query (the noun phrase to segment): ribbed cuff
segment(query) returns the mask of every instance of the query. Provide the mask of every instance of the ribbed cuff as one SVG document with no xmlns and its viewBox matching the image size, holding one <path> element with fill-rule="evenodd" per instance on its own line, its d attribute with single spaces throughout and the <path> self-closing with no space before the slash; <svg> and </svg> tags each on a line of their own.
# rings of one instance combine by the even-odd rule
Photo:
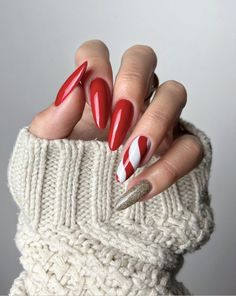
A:
<svg viewBox="0 0 236 296">
<path fill-rule="evenodd" d="M 209 206 L 208 183 L 211 160 L 211 150 L 210 141 L 204 133 L 185 121 L 180 121 L 187 131 L 195 135 L 200 139 L 204 147 L 204 157 L 199 166 L 161 194 L 144 203 L 137 203 L 126 210 L 118 212 L 113 209 L 117 200 L 124 193 L 127 183 L 121 184 L 115 181 L 115 174 L 120 158 L 122 146 L 116 152 L 111 152 L 107 143 L 95 140 L 89 141 L 62 139 L 64 140 L 46 140 L 35 137 L 25 128 L 20 131 L 11 159 L 8 173 L 10 190 L 21 210 L 28 219 L 32 227 L 40 231 L 47 229 L 55 230 L 65 227 L 69 229 L 81 229 L 101 241 L 104 245 L 113 246 L 134 257 L 141 257 L 153 264 L 160 264 L 158 252 L 170 252 L 181 253 L 187 250 L 195 249 L 208 239 L 213 228 L 212 212 Z M 157 160 L 154 156 L 147 165 Z M 135 174 L 136 175 L 144 168 L 140 168 Z"/>
<path fill-rule="evenodd" d="M 123 192 L 125 186 L 121 186 L 115 181 L 114 176 L 121 151 L 121 147 L 118 151 L 111 152 L 107 143 L 95 140 L 91 141 L 75 140 L 61 139 L 63 140 L 47 140 L 38 138 L 30 133 L 27 128 L 23 128 L 19 133 L 9 166 L 9 185 L 12 194 L 18 204 L 30 218 L 34 225 L 38 226 L 46 223 L 54 226 L 63 225 L 70 227 L 84 222 L 91 223 L 102 221 L 107 221 L 110 219 L 115 196 L 120 196 Z"/>
</svg>

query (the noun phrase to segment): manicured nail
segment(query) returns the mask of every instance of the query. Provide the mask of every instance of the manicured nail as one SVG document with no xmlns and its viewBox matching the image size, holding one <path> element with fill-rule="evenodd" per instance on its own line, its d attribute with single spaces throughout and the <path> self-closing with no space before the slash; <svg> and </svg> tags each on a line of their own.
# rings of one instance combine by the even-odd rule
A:
<svg viewBox="0 0 236 296">
<path fill-rule="evenodd" d="M 152 187 L 151 183 L 149 181 L 145 180 L 144 180 L 132 187 L 126 192 L 125 193 L 116 204 L 115 206 L 115 210 L 119 210 L 117 211 L 123 210 L 129 207 L 138 201 L 144 196 L 151 191 Z"/>
<path fill-rule="evenodd" d="M 130 101 L 125 99 L 120 99 L 122 100 L 119 100 L 115 107 L 113 114 L 112 113 L 111 125 L 109 130 L 108 141 L 110 149 L 113 151 L 119 148 L 119 147 L 122 143 L 131 125 L 133 117 L 134 110 L 133 105 Z"/>
<path fill-rule="evenodd" d="M 151 145 L 151 143 L 150 139 L 144 136 L 138 136 L 133 140 L 131 144 L 127 149 L 118 167 L 116 177 L 117 181 L 121 182 L 121 183 L 128 179 L 135 171 L 145 157 Z"/>
<path fill-rule="evenodd" d="M 106 81 L 101 78 L 96 78 L 91 82 L 90 87 L 90 98 L 92 113 L 97 127 L 102 129 L 106 127 L 110 112 L 111 106 L 111 96 L 109 88 L 106 82 Z"/>
<path fill-rule="evenodd" d="M 87 66 L 87 61 L 86 61 L 74 71 L 64 83 L 59 90 L 54 104 L 57 106 L 61 104 L 76 86 L 78 85 L 82 78 L 86 70 Z"/>
</svg>

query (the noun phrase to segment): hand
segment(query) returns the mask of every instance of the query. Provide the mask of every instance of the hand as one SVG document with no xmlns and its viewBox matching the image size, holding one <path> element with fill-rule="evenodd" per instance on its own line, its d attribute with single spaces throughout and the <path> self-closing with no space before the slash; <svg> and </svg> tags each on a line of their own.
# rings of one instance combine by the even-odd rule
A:
<svg viewBox="0 0 236 296">
<path fill-rule="evenodd" d="M 55 102 L 35 117 L 30 126 L 30 132 L 41 138 L 51 139 L 68 138 L 87 140 L 97 139 L 101 141 L 108 141 L 111 150 L 117 150 L 120 145 L 124 144 L 121 162 L 117 172 L 117 181 L 123 182 L 129 178 L 137 168 L 147 163 L 154 154 L 161 156 L 159 160 L 143 170 L 140 174 L 129 182 L 128 189 L 144 180 L 150 185 L 143 195 L 142 200 L 146 200 L 163 191 L 197 166 L 203 157 L 203 147 L 198 138 L 189 134 L 183 134 L 179 127 L 179 118 L 186 103 L 186 91 L 183 85 L 175 81 L 167 81 L 160 86 L 149 106 L 145 102 L 145 98 L 150 95 L 157 60 L 155 52 L 149 46 L 137 45 L 133 46 L 126 51 L 122 58 L 121 65 L 113 87 L 112 71 L 107 47 L 100 41 L 92 40 L 86 42 L 79 47 L 76 54 L 76 64 L 80 66 L 70 77 L 59 91 Z M 119 209 L 126 208 L 121 204 Z M 110 120 L 111 110 L 112 115 Z"/>
</svg>

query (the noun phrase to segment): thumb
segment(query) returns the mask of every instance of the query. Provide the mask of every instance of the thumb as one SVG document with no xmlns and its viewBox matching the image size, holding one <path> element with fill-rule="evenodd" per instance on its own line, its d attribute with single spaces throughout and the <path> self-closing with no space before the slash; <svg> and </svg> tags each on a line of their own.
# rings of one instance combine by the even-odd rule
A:
<svg viewBox="0 0 236 296">
<path fill-rule="evenodd" d="M 79 85 L 74 88 L 74 89 L 61 104 L 57 106 L 54 104 L 51 105 L 46 109 L 36 115 L 32 121 L 30 125 L 30 132 L 34 134 L 35 136 L 46 139 L 57 139 L 64 138 L 70 135 L 74 127 L 81 118 L 83 113 L 85 102 L 85 97 L 83 88 Z"/>
<path fill-rule="evenodd" d="M 64 83 L 60 89 L 57 95 L 55 102 L 50 106 L 35 116 L 30 126 L 30 132 L 37 136 L 41 138 L 50 139 L 57 139 L 64 138 L 70 135 L 74 127 L 81 118 L 84 109 L 85 103 L 85 98 L 84 91 L 82 87 L 79 83 L 86 70 L 87 62 L 85 62 L 75 70 Z"/>
</svg>

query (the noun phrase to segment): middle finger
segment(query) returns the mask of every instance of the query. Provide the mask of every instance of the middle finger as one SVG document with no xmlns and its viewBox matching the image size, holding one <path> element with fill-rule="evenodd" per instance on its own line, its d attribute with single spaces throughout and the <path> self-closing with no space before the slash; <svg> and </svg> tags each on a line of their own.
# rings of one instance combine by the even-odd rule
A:
<svg viewBox="0 0 236 296">
<path fill-rule="evenodd" d="M 150 47 L 142 45 L 137 45 L 130 48 L 124 53 L 118 75 L 117 75 L 113 91 L 113 105 L 114 107 L 112 115 L 108 138 L 109 146 L 111 150 L 116 150 L 122 143 L 130 127 L 132 127 L 136 122 L 143 106 L 144 100 L 149 93 L 150 84 L 152 81 L 154 69 L 155 69 L 157 62 L 156 54 Z"/>
</svg>

